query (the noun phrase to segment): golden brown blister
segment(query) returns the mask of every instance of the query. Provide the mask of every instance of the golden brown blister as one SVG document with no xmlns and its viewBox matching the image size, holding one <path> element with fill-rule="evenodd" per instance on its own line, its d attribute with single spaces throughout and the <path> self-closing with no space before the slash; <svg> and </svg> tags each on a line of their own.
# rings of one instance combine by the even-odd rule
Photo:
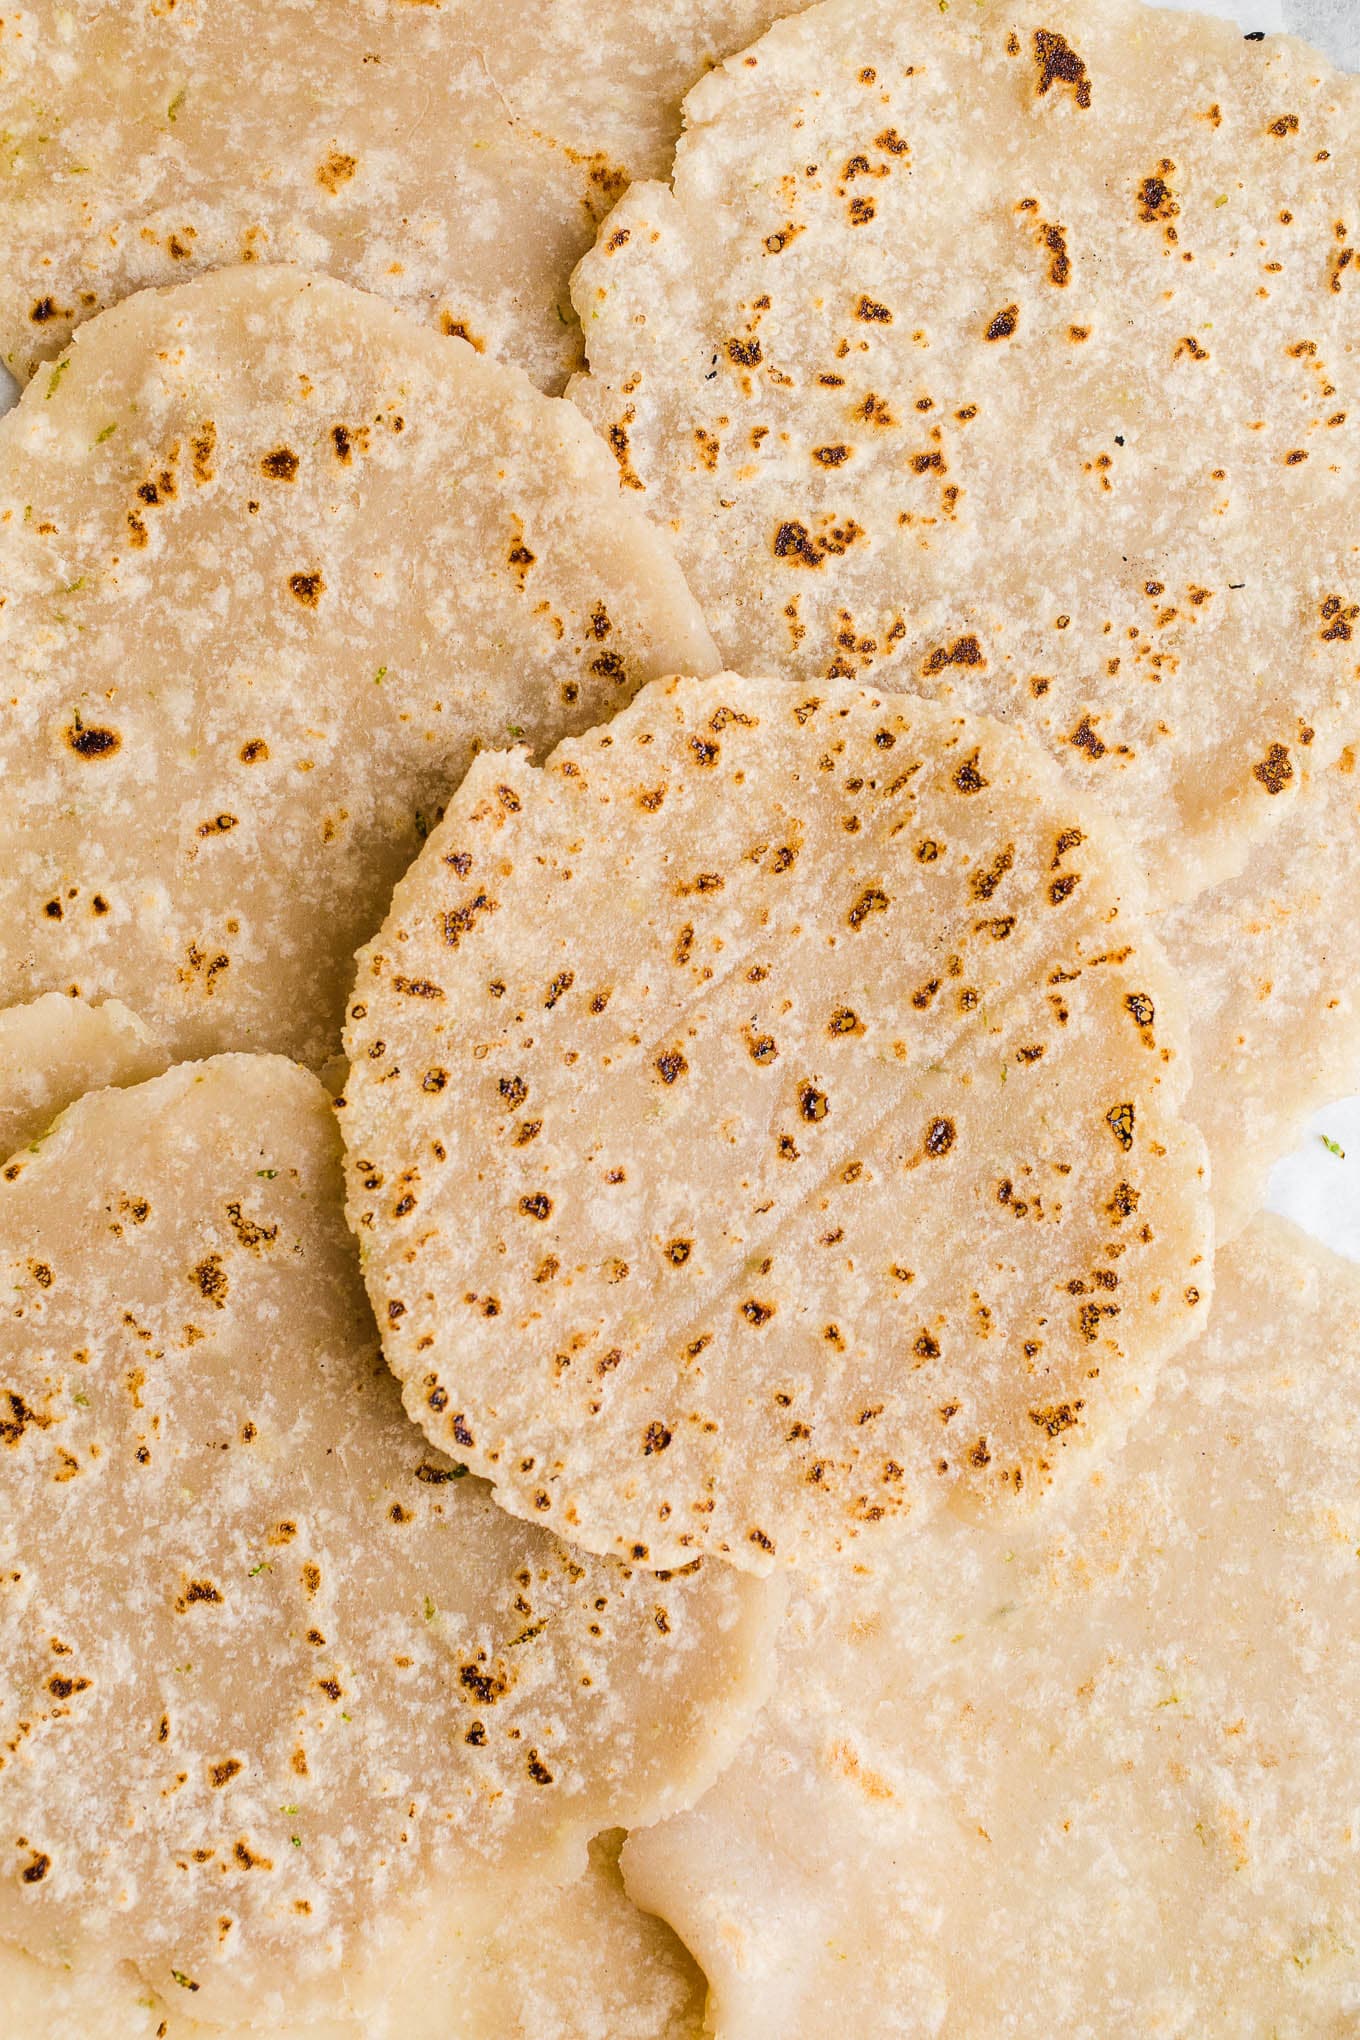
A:
<svg viewBox="0 0 1360 2040">
<path fill-rule="evenodd" d="M 653 684 L 610 726 L 562 745 L 541 770 L 521 754 L 480 757 L 360 958 L 345 1044 L 349 1208 L 389 1360 L 426 1432 L 492 1479 L 505 1506 L 587 1547 L 666 1565 L 707 1550 L 754 1570 L 842 1547 L 868 1526 L 955 1494 L 1017 1498 L 1041 1488 L 1071 1448 L 1103 1437 L 1206 1309 L 1210 1268 L 1201 1142 L 1178 1116 L 1187 1077 L 1174 983 L 1143 923 L 1131 859 L 1035 746 L 997 724 L 835 680 L 810 690 L 731 676 Z"/>
<path fill-rule="evenodd" d="M 70 352 L 38 377 L 0 428 L 0 654 L 5 664 L 0 763 L 8 800 L 0 827 L 0 1002 L 51 990 L 125 999 L 179 1057 L 239 1048 L 288 1052 L 319 1067 L 334 1050 L 354 950 L 379 922 L 391 888 L 479 746 L 523 739 L 542 748 L 612 712 L 641 681 L 694 660 L 712 670 L 712 644 L 663 540 L 620 495 L 613 465 L 569 404 L 543 398 L 519 375 L 418 327 L 382 301 L 326 279 L 260 267 L 212 274 L 169 293 L 144 293 L 81 329 Z"/>
<path fill-rule="evenodd" d="M 61 351 L 75 325 L 138 289 L 244 261 L 295 262 L 379 292 L 427 324 L 522 365 L 542 387 L 556 390 L 580 360 L 580 335 L 567 292 L 569 273 L 630 177 L 662 175 L 680 123 L 680 99 L 710 64 L 760 35 L 781 10 L 780 0 L 537 0 L 531 14 L 484 0 L 272 0 L 133 0 L 113 8 L 97 0 L 36 0 L 0 20 L 0 118 L 5 154 L 0 196 L 0 355 L 21 377 Z"/>
<path fill-rule="evenodd" d="M 667 527 L 729 665 L 776 671 L 803 684 L 857 675 L 1012 720 L 1034 733 L 1128 831 L 1162 900 L 1183 899 L 1226 875 L 1292 804 L 1305 764 L 1334 758 L 1354 715 L 1360 587 L 1353 526 L 1360 403 L 1353 353 L 1360 86 L 1296 42 L 1249 43 L 1227 22 L 1150 12 L 1135 0 L 991 0 L 943 10 L 932 0 L 834 0 L 782 23 L 690 94 L 672 187 L 636 184 L 611 216 L 574 283 L 592 371 L 571 392 L 613 445 L 625 483 Z"/>
<path fill-rule="evenodd" d="M 1052 2036 L 1345 2035 L 1353 2025 L 1360 1897 L 1354 1812 L 1360 1780 L 1351 1698 L 1360 1675 L 1360 1499 L 1360 1276 L 1279 1221 L 1258 1220 L 1220 1259 L 1209 1332 L 1172 1365 L 1118 1458 L 1031 1522 L 976 1529 L 946 1522 L 858 1571 L 811 1578 L 796 1594 L 772 1698 L 742 1754 L 694 1811 L 630 1841 L 623 1860 L 630 1892 L 674 1923 L 711 1979 L 710 2019 L 727 2040 L 818 2040 L 829 2031 L 891 2031 L 907 2040 L 1052 2040 Z"/>
<path fill-rule="evenodd" d="M 48 1964 L 128 1963 L 155 1992 L 202 2018 L 293 2022 L 335 2011 L 390 1931 L 422 1913 L 476 1919 L 545 1903 L 543 1885 L 580 1876 L 591 1835 L 690 1804 L 730 1755 L 762 1693 L 778 1599 L 719 1565 L 663 1575 L 581 1556 L 497 1508 L 486 1488 L 410 1426 L 381 1357 L 340 1206 L 339 1144 L 327 1095 L 314 1078 L 279 1059 L 226 1057 L 82 1100 L 40 1146 L 0 1171 L 0 1282 L 6 1327 L 0 1361 L 0 1935 Z"/>
</svg>

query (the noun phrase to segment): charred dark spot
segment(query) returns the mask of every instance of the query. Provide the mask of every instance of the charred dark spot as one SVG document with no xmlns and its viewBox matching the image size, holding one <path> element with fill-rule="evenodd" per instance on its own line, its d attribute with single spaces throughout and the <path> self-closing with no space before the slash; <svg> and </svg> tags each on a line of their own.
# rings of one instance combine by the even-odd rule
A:
<svg viewBox="0 0 1360 2040">
<path fill-rule="evenodd" d="M 1080 882 L 1081 874 L 1067 874 L 1051 881 L 1049 888 L 1049 898 L 1052 905 L 1057 906 L 1065 902 L 1072 894 Z"/>
<path fill-rule="evenodd" d="M 1275 796 L 1282 792 L 1295 776 L 1287 747 L 1273 742 L 1268 748 L 1266 757 L 1252 768 L 1254 777 L 1264 788 L 1268 795 Z"/>
<path fill-rule="evenodd" d="M 553 1208 L 552 1199 L 544 1193 L 538 1192 L 521 1197 L 518 1208 L 522 1215 L 540 1221 L 545 1221 L 550 1215 Z"/>
<path fill-rule="evenodd" d="M 646 1428 L 643 1447 L 644 1455 L 653 1455 L 664 1451 L 670 1444 L 672 1434 L 660 1421 L 652 1421 Z"/>
<path fill-rule="evenodd" d="M 669 1086 L 674 1084 L 688 1069 L 687 1059 L 679 1049 L 668 1049 L 656 1058 L 655 1067 L 663 1082 Z"/>
<path fill-rule="evenodd" d="M 298 456 L 288 447 L 278 447 L 261 458 L 260 471 L 269 479 L 286 482 L 295 480 L 299 466 Z"/>
<path fill-rule="evenodd" d="M 500 1078 L 498 1088 L 501 1096 L 513 1107 L 521 1105 L 528 1096 L 528 1088 L 522 1077 L 516 1076 L 509 1078 Z"/>
<path fill-rule="evenodd" d="M 952 1149 L 956 1139 L 956 1127 L 949 1118 L 938 1117 L 928 1126 L 923 1143 L 924 1153 L 933 1158 L 942 1157 Z"/>
<path fill-rule="evenodd" d="M 1035 62 L 1039 70 L 1037 93 L 1042 96 L 1055 84 L 1071 86 L 1077 106 L 1085 110 L 1090 107 L 1092 90 L 1084 62 L 1060 33 L 1039 28 L 1034 34 L 1033 45 Z"/>
<path fill-rule="evenodd" d="M 741 1315 L 751 1324 L 758 1328 L 763 1327 L 775 1315 L 776 1307 L 773 1303 L 764 1303 L 751 1298 L 740 1304 Z"/>
<path fill-rule="evenodd" d="M 979 751 L 974 751 L 969 758 L 960 765 L 953 776 L 953 784 L 961 794 L 971 795 L 986 788 L 989 783 L 982 775 L 978 767 Z"/>
<path fill-rule="evenodd" d="M 799 1095 L 799 1104 L 802 1118 L 809 1123 L 815 1123 L 825 1119 L 829 1112 L 829 1101 L 826 1094 L 809 1084 L 801 1088 Z"/>
<path fill-rule="evenodd" d="M 746 367 L 757 366 L 762 360 L 762 348 L 758 338 L 743 339 L 733 338 L 727 341 L 727 353 L 730 360 L 735 364 Z"/>
<path fill-rule="evenodd" d="M 289 578 L 288 585 L 291 593 L 303 607 L 314 609 L 319 606 L 319 601 L 325 585 L 323 576 L 318 570 L 293 573 Z"/>
<path fill-rule="evenodd" d="M 887 910 L 890 903 L 889 898 L 880 888 L 870 887 L 864 891 L 851 909 L 848 917 L 848 925 L 857 930 L 863 926 L 870 914 Z"/>
<path fill-rule="evenodd" d="M 821 568 L 825 555 L 824 550 L 812 537 L 806 525 L 799 521 L 787 521 L 778 526 L 773 543 L 773 549 L 776 556 L 807 567 Z"/>
<path fill-rule="evenodd" d="M 933 677 L 950 666 L 973 667 L 985 666 L 986 661 L 977 637 L 970 634 L 958 639 L 949 647 L 934 647 L 927 655 L 922 666 L 923 674 Z"/>
<path fill-rule="evenodd" d="M 1131 993 L 1125 996 L 1125 1006 L 1140 1027 L 1152 1027 L 1155 1019 L 1155 1007 L 1152 998 L 1144 993 Z"/>
<path fill-rule="evenodd" d="M 1097 733 L 1089 715 L 1084 715 L 1068 740 L 1071 745 L 1080 750 L 1094 760 L 1106 755 L 1108 748 Z"/>
<path fill-rule="evenodd" d="M 65 739 L 70 749 L 83 759 L 90 760 L 105 758 L 113 755 L 120 749 L 122 740 L 118 733 L 106 727 L 88 726 L 78 724 L 65 731 Z"/>
<path fill-rule="evenodd" d="M 1122 1149 L 1127 1152 L 1132 1148 L 1134 1139 L 1135 1111 L 1132 1102 L 1123 1102 L 1111 1108 L 1105 1115 L 1107 1123 Z"/>
<path fill-rule="evenodd" d="M 865 295 L 861 295 L 855 306 L 855 316 L 860 320 L 867 323 L 891 323 L 894 315 L 887 306 Z"/>
<path fill-rule="evenodd" d="M 990 342 L 996 342 L 1012 337 L 1018 329 L 1019 319 L 1019 305 L 1012 303 L 994 315 L 985 329 L 985 339 Z"/>
</svg>

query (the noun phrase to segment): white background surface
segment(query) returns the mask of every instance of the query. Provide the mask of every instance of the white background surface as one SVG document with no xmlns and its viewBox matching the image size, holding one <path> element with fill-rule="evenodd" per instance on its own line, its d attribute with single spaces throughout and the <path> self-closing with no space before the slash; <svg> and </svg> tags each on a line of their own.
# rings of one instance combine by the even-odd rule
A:
<svg viewBox="0 0 1360 2040">
<path fill-rule="evenodd" d="M 1326 1106 L 1313 1119 L 1299 1148 L 1279 1163 L 1272 1175 L 1268 1200 L 1270 1208 L 1287 1216 L 1349 1258 L 1360 1261 L 1360 1097 L 1352 1097 Z M 1160 0 L 1160 4 L 1188 12 L 1210 12 L 1239 21 L 1245 31 L 1261 29 L 1273 34 L 1286 30 L 1307 38 L 1338 63 L 1360 71 L 1360 0 Z M 14 384 L 0 367 L 0 413 L 14 401 Z M 1335 1155 L 1324 1143 L 1323 1134 L 1345 1152 Z"/>
</svg>

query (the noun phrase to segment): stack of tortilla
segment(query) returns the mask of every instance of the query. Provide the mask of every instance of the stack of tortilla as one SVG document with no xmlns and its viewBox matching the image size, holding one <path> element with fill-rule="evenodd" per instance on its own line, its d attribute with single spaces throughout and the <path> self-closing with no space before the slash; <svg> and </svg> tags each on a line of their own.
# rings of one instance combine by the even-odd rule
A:
<svg viewBox="0 0 1360 2040">
<path fill-rule="evenodd" d="M 1269 1173 L 1315 1109 L 1360 1079 L 1352 899 L 1360 861 L 1360 84 L 1301 42 L 1124 0 L 733 0 L 492 10 L 479 0 L 36 2 L 0 21 L 0 354 L 27 386 L 0 431 L 0 2036 L 12 2040 L 805 2040 L 827 2033 L 1062 2040 L 1133 2034 L 1338 2040 L 1360 2020 L 1360 1273 L 1263 1209 Z"/>
</svg>

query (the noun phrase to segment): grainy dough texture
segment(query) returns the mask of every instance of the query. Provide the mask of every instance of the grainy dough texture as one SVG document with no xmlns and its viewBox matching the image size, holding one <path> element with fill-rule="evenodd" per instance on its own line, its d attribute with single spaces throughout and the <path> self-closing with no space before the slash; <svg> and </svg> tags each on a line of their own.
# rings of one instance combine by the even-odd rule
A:
<svg viewBox="0 0 1360 2040">
<path fill-rule="evenodd" d="M 276 0 L 266 8 L 250 0 L 39 0 L 0 19 L 0 356 L 21 377 L 62 349 L 76 324 L 133 291 L 245 260 L 300 262 L 383 294 L 444 333 L 461 332 L 555 390 L 580 360 L 580 335 L 567 290 L 570 271 L 630 177 L 663 175 L 680 122 L 680 99 L 712 62 L 754 40 L 785 8 L 776 0 L 538 0 L 531 10 L 474 0 Z"/>
<path fill-rule="evenodd" d="M 134 1085 L 163 1073 L 170 1057 L 137 1016 L 114 999 L 96 1006 L 52 992 L 26 1005 L 0 1011 L 0 1160 L 8 1157 L 28 1143 L 38 1139 L 61 1111 L 89 1091 L 109 1085 Z"/>
<path fill-rule="evenodd" d="M 716 1565 L 664 1576 L 580 1556 L 495 1507 L 488 1490 L 409 1425 L 379 1351 L 341 1210 L 340 1151 L 329 1100 L 316 1079 L 279 1059 L 226 1057 L 80 1102 L 41 1146 L 0 1173 L 0 1658 L 8 1668 L 0 1708 L 0 1935 L 46 1961 L 130 1961 L 142 1980 L 198 2017 L 305 2021 L 335 2008 L 335 1972 L 360 1966 L 386 1923 L 428 1904 L 512 1913 L 524 1884 L 559 1881 L 582 1874 L 590 1836 L 692 1804 L 732 1753 L 761 1697 L 779 1596 Z"/>
<path fill-rule="evenodd" d="M 1304 766 L 1336 757 L 1356 701 L 1356 299 L 1354 167 L 1360 134 L 1360 86 L 1296 42 L 1249 43 L 1227 22 L 1147 11 L 1134 0 L 989 0 L 941 11 L 932 0 L 834 0 L 779 25 L 754 50 L 713 72 L 689 97 L 673 185 L 635 184 L 608 220 L 574 284 L 592 371 L 571 392 L 613 445 L 624 481 L 667 527 L 728 663 L 812 684 L 838 674 L 934 695 L 1026 726 L 1119 821 L 1139 849 L 1161 901 L 1183 899 L 1240 867 L 1247 842 L 1289 810 Z"/>
<path fill-rule="evenodd" d="M 361 957 L 345 1042 L 349 1210 L 386 1349 L 416 1421 L 492 1479 L 505 1506 L 586 1546 L 667 1565 L 704 1550 L 755 1570 L 842 1546 L 871 1524 L 949 1496 L 1029 1497 L 1073 1448 L 1104 1437 L 1207 1309 L 1209 1271 L 1202 1143 L 1178 1115 L 1187 1077 L 1176 987 L 1143 923 L 1131 860 L 1035 746 L 998 724 L 835 680 L 810 691 L 729 676 L 655 684 L 608 727 L 562 745 L 541 770 L 521 754 L 481 756 Z"/>
<path fill-rule="evenodd" d="M 616 1862 L 621 1832 L 592 1841 L 586 1874 L 565 1888 L 531 1883 L 489 1904 L 427 1905 L 419 1922 L 391 1937 L 378 1962 L 341 1970 L 323 2004 L 337 1998 L 343 2003 L 301 2026 L 291 2014 L 263 2024 L 210 2024 L 183 2014 L 184 1992 L 172 1984 L 164 1997 L 139 1982 L 130 1965 L 57 1971 L 8 1945 L 0 1947 L 0 1990 L 11 2021 L 6 2040 L 206 2040 L 337 2040 L 701 2040 L 705 1987 L 701 1973 L 666 1923 L 634 1906 L 624 1893 Z"/>
<path fill-rule="evenodd" d="M 1194 1076 L 1185 1109 L 1206 1138 L 1218 1238 L 1233 1238 L 1263 1201 L 1269 1169 L 1294 1145 L 1307 1118 L 1324 1103 L 1354 1091 L 1360 1081 L 1360 916 L 1360 788 L 1354 747 L 1347 746 L 1334 766 L 1315 780 L 1300 801 L 1297 823 L 1256 847 L 1242 874 L 1156 923 L 1171 962 L 1179 974 L 1190 1013 Z"/>
<path fill-rule="evenodd" d="M 773 1699 L 741 1756 L 695 1811 L 629 1842 L 623 1861 L 630 1892 L 674 1922 L 711 1979 L 710 2017 L 725 2040 L 819 2040 L 829 2031 L 941 2040 L 1052 2040 L 1052 2036 L 1337 2040 L 1354 2031 L 1360 1938 L 1360 1766 L 1351 1704 L 1360 1674 L 1360 1494 L 1360 1274 L 1278 1221 L 1258 1221 L 1221 1257 L 1209 1333 L 1172 1366 L 1120 1459 L 1076 1488 L 1061 1508 L 996 1536 L 945 1523 L 876 1571 L 809 1582 L 790 1621 Z"/>
<path fill-rule="evenodd" d="M 642 680 L 692 665 L 713 670 L 712 644 L 663 540 L 620 494 L 615 467 L 571 405 L 541 397 L 520 375 L 422 329 L 372 295 L 281 267 L 219 272 L 166 293 L 144 293 L 91 323 L 0 425 L 0 770 L 7 796 L 0 832 L 0 1000 L 14 1004 L 51 989 L 126 1000 L 180 1057 L 238 1048 L 286 1052 L 319 1066 L 335 1048 L 354 951 L 380 921 L 391 889 L 480 745 L 524 739 L 536 749 L 608 716 Z"/>
</svg>

